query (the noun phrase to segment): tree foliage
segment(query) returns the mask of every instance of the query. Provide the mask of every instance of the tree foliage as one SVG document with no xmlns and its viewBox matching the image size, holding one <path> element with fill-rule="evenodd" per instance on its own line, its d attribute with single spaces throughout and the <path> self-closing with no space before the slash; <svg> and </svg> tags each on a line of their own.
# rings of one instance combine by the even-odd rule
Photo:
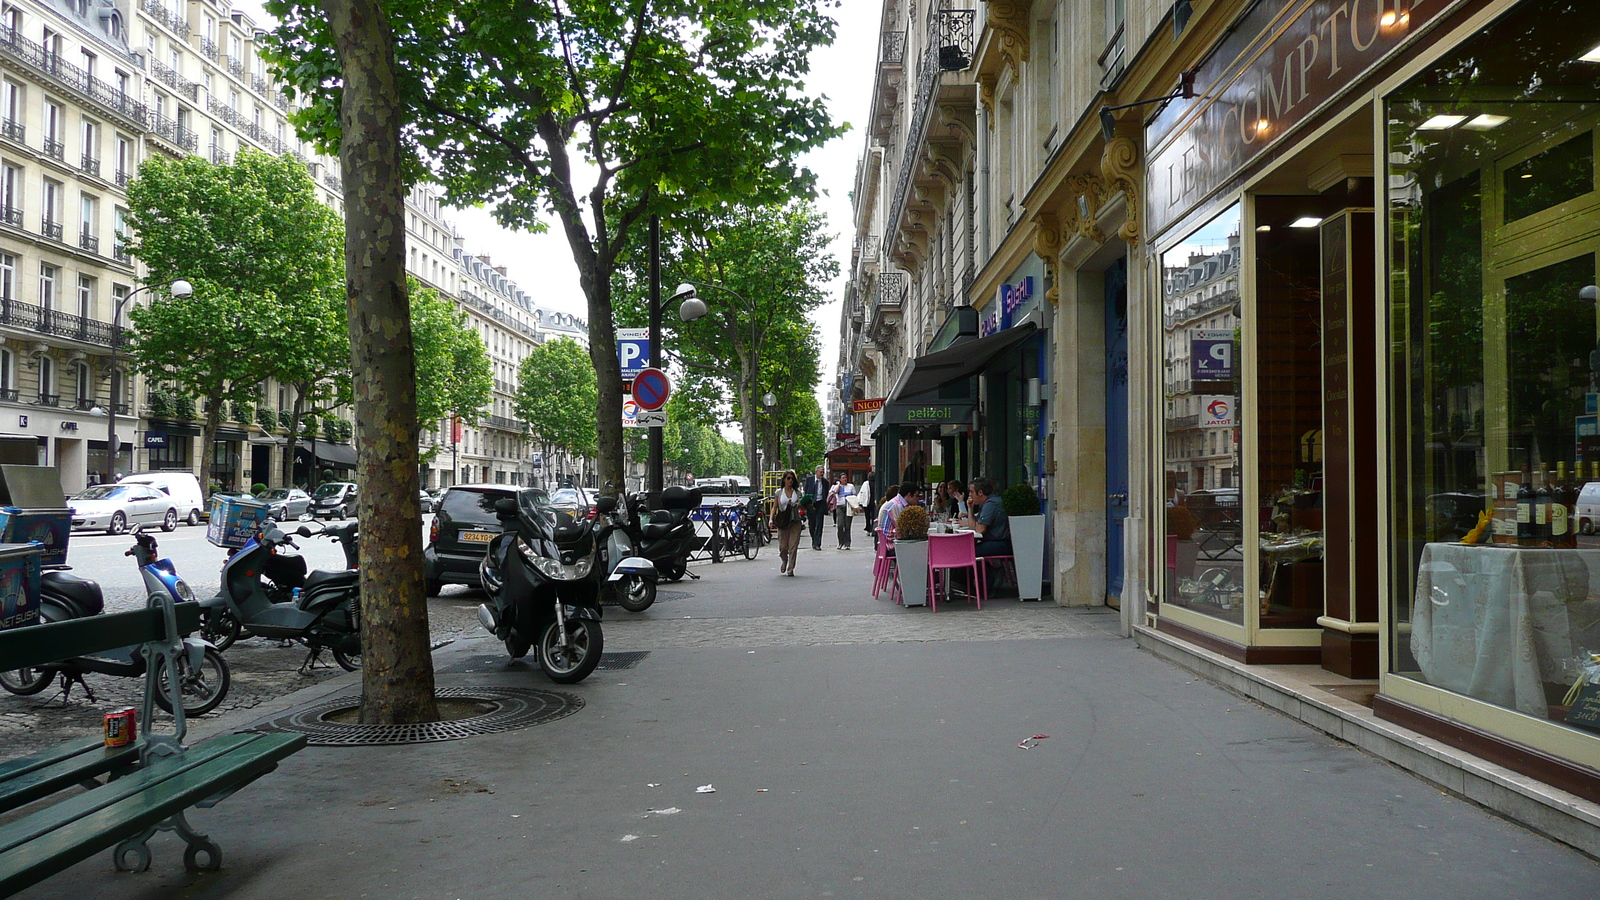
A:
<svg viewBox="0 0 1600 900">
<path fill-rule="evenodd" d="M 202 440 L 200 483 L 210 484 L 211 448 L 224 403 L 252 403 L 265 377 L 291 379 L 331 345 L 312 335 L 325 333 L 335 319 L 331 299 L 343 293 L 342 230 L 336 215 L 318 200 L 306 169 L 293 159 L 242 150 L 230 165 L 215 165 L 197 156 L 171 160 L 156 156 L 147 159 L 128 188 L 130 252 L 147 267 L 146 282 L 163 286 L 182 278 L 193 286 L 192 298 L 171 298 L 162 288 L 151 292 L 153 299 L 130 313 L 134 329 L 132 355 L 138 368 L 155 383 L 168 383 L 207 400 Z"/>
<path fill-rule="evenodd" d="M 435 428 L 441 420 L 453 415 L 475 425 L 480 409 L 490 401 L 493 389 L 492 365 L 481 336 L 468 322 L 467 314 L 451 301 L 414 279 L 408 279 L 416 359 L 418 420 L 421 428 Z"/>
<path fill-rule="evenodd" d="M 621 377 L 615 354 L 612 276 L 620 255 L 635 243 L 644 218 L 734 200 L 765 202 L 809 192 L 813 178 L 794 164 L 797 156 L 841 132 L 829 122 L 823 100 L 803 96 L 810 49 L 832 41 L 835 23 L 825 12 L 836 0 L 634 0 L 624 3 L 535 0 L 514 5 L 490 0 L 394 0 L 386 5 L 398 61 L 398 90 L 414 173 L 435 179 L 455 204 L 488 203 L 507 226 L 534 229 L 553 216 L 569 242 L 588 304 L 590 361 L 597 375 L 598 452 L 601 481 L 622 484 Z M 330 28 L 311 5 L 295 0 L 270 0 L 266 9 L 282 20 L 268 50 L 277 74 L 308 103 L 294 117 L 300 131 L 328 148 L 338 142 L 341 75 Z"/>
<path fill-rule="evenodd" d="M 557 338 L 535 346 L 521 362 L 515 405 L 518 416 L 527 423 L 536 440 L 548 448 L 558 448 L 578 457 L 593 455 L 595 444 L 596 377 L 585 350 L 576 342 L 567 338 Z"/>
</svg>

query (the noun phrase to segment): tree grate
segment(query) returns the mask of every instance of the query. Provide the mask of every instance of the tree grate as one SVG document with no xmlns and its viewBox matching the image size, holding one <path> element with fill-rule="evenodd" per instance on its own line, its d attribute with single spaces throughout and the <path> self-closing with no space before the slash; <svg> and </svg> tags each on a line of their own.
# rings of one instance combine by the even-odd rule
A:
<svg viewBox="0 0 1600 900">
<path fill-rule="evenodd" d="M 649 656 L 650 651 L 621 651 L 609 653 L 602 653 L 597 670 L 617 671 L 633 669 L 643 660 Z"/>
<path fill-rule="evenodd" d="M 494 704 L 495 709 L 480 715 L 449 721 L 403 725 L 365 725 L 332 721 L 326 717 L 359 707 L 360 696 L 346 696 L 298 710 L 249 729 L 256 732 L 293 732 L 307 735 L 309 744 L 315 746 L 354 746 L 397 745 L 446 741 L 531 727 L 559 719 L 581 710 L 585 704 L 581 697 L 554 691 L 524 688 L 469 687 L 436 689 L 436 696 L 442 699 L 469 699 Z"/>
</svg>

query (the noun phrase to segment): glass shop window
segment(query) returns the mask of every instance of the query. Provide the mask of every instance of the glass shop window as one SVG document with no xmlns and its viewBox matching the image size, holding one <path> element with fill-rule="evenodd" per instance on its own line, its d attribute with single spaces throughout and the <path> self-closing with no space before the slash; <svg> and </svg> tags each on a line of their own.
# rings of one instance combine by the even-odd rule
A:
<svg viewBox="0 0 1600 900">
<path fill-rule="evenodd" d="M 1165 583 L 1161 601 L 1242 625 L 1244 620 L 1244 521 L 1239 484 L 1239 393 L 1240 213 L 1237 204 L 1165 252 L 1162 258 L 1162 391 L 1164 399 Z"/>
<path fill-rule="evenodd" d="M 1596 307 L 1597 260 L 1600 256 L 1600 196 L 1596 180 L 1596 142 L 1600 129 L 1600 23 L 1587 0 L 1523 4 L 1386 98 L 1390 297 L 1391 538 L 1392 670 L 1434 686 L 1574 727 L 1600 731 L 1580 710 L 1600 696 L 1600 477 L 1600 319 Z"/>
</svg>

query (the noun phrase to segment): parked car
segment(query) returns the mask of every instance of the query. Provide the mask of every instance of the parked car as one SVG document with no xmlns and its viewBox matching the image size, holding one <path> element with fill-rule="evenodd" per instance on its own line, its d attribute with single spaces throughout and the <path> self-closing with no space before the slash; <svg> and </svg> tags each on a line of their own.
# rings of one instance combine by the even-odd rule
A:
<svg viewBox="0 0 1600 900">
<path fill-rule="evenodd" d="M 163 472 L 159 471 L 132 474 L 120 479 L 119 484 L 140 484 L 148 486 L 171 497 L 180 519 L 191 525 L 199 525 L 208 513 L 197 475 L 185 471 Z"/>
<path fill-rule="evenodd" d="M 453 486 L 445 489 L 439 500 L 423 556 L 428 597 L 437 595 L 445 584 L 463 584 L 481 588 L 479 568 L 491 540 L 503 530 L 493 507 L 496 500 L 515 497 L 519 489 L 508 485 L 477 484 Z"/>
<path fill-rule="evenodd" d="M 313 501 L 311 512 L 315 518 L 336 518 L 343 520 L 355 511 L 358 497 L 357 486 L 349 482 L 328 482 L 319 486 L 312 495 Z"/>
<path fill-rule="evenodd" d="M 134 525 L 159 525 L 164 531 L 173 531 L 177 526 L 179 518 L 175 502 L 171 496 L 146 485 L 138 484 L 110 484 L 93 486 L 70 498 L 69 507 L 72 511 L 72 528 L 102 530 L 110 534 L 122 534 Z"/>
<path fill-rule="evenodd" d="M 293 520 L 310 511 L 312 500 L 311 496 L 298 488 L 271 488 L 259 494 L 254 498 L 269 505 L 269 516 L 275 520 L 281 522 Z"/>
<path fill-rule="evenodd" d="M 1579 532 L 1585 535 L 1593 535 L 1600 525 L 1600 482 L 1588 482 L 1581 487 L 1576 504 L 1576 512 L 1577 522 Z"/>
<path fill-rule="evenodd" d="M 424 515 L 429 514 L 433 511 L 435 504 L 435 499 L 431 494 L 424 490 L 419 492 L 420 494 L 419 499 L 421 511 Z"/>
</svg>

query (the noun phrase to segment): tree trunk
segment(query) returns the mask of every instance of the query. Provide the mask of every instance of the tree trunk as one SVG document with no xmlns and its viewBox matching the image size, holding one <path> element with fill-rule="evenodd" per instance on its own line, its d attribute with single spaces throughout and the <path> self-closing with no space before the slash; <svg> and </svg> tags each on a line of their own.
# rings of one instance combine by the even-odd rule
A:
<svg viewBox="0 0 1600 900">
<path fill-rule="evenodd" d="M 752 490 L 758 493 L 762 491 L 761 475 L 757 451 L 758 442 L 757 425 L 754 401 L 747 378 L 741 377 L 736 390 L 736 399 L 739 406 L 741 426 L 744 436 L 744 447 L 747 470 Z"/>
<path fill-rule="evenodd" d="M 623 430 L 621 422 L 623 388 L 612 320 L 613 313 L 610 292 L 610 270 L 597 270 L 593 276 L 594 290 L 589 299 L 589 313 L 590 357 L 596 371 L 598 400 L 597 419 L 597 442 L 598 476 L 596 487 L 602 495 L 625 492 Z"/>
<path fill-rule="evenodd" d="M 356 421 L 358 512 L 360 527 L 363 694 L 360 715 L 361 724 L 403 724 L 438 720 L 424 584 L 419 493 L 415 355 L 404 266 L 405 193 L 400 154 L 400 103 L 396 79 L 393 37 L 378 0 L 321 0 L 334 36 L 343 75 L 341 160 L 346 222 L 346 276 Z"/>
<path fill-rule="evenodd" d="M 211 488 L 212 457 L 214 452 L 215 437 L 220 419 L 221 387 L 206 396 L 206 412 L 202 427 L 201 444 L 201 456 L 199 480 L 202 490 L 209 495 Z"/>
</svg>

